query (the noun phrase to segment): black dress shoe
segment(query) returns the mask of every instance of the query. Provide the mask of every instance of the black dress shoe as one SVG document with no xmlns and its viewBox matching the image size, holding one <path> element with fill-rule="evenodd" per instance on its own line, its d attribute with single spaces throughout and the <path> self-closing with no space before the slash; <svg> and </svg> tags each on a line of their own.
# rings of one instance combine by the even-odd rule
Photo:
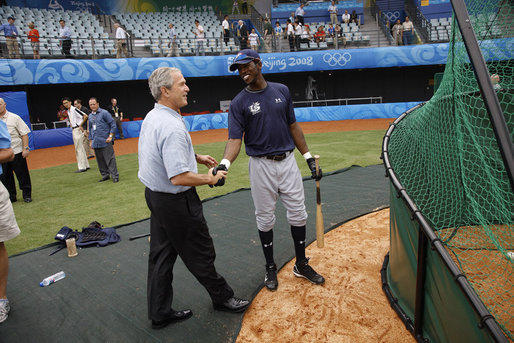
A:
<svg viewBox="0 0 514 343">
<path fill-rule="evenodd" d="M 88 170 L 86 169 L 79 169 L 74 172 L 76 173 L 80 173 L 85 172 Z"/>
<path fill-rule="evenodd" d="M 233 297 L 231 297 L 223 303 L 222 304 L 218 304 L 214 303 L 213 305 L 215 309 L 228 312 L 232 312 L 235 313 L 244 311 L 249 305 L 250 301 Z"/>
<path fill-rule="evenodd" d="M 32 202 L 32 198 L 30 197 L 24 197 L 24 202 L 27 203 L 28 203 Z"/>
<path fill-rule="evenodd" d="M 94 155 L 91 155 L 86 158 L 91 159 L 95 157 Z"/>
<path fill-rule="evenodd" d="M 98 182 L 103 182 L 109 179 L 111 177 L 107 176 L 104 176 L 106 177 L 102 177 Z"/>
<path fill-rule="evenodd" d="M 186 309 L 188 310 L 173 311 L 171 316 L 166 319 L 159 321 L 152 320 L 152 328 L 155 329 L 161 329 L 174 322 L 187 319 L 191 317 L 193 313 L 190 309 Z"/>
<path fill-rule="evenodd" d="M 115 183 L 119 182 L 119 178 L 113 178 L 113 183 Z"/>
</svg>

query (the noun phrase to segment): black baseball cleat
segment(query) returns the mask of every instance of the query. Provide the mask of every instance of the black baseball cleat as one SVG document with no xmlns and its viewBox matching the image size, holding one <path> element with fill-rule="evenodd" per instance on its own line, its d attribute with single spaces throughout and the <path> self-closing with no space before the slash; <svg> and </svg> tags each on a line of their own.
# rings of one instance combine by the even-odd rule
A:
<svg viewBox="0 0 514 343">
<path fill-rule="evenodd" d="M 103 182 L 109 179 L 111 177 L 109 176 L 105 176 L 101 178 L 98 182 Z"/>
<path fill-rule="evenodd" d="M 313 268 L 309 266 L 308 261 L 308 259 L 305 259 L 305 260 L 297 262 L 293 268 L 293 272 L 296 277 L 302 277 L 310 281 L 311 283 L 319 285 L 324 284 L 325 280 L 322 276 L 315 272 Z"/>
<path fill-rule="evenodd" d="M 29 203 L 32 202 L 32 198 L 29 196 L 25 197 L 24 196 L 24 201 L 25 203 Z"/>
<path fill-rule="evenodd" d="M 112 179 L 113 183 L 115 183 L 119 182 L 119 178 L 114 178 Z"/>
<path fill-rule="evenodd" d="M 191 317 L 193 313 L 190 309 L 186 309 L 188 310 L 173 311 L 170 317 L 166 318 L 166 319 L 159 321 L 152 320 L 152 328 L 155 329 L 161 329 L 174 322 L 175 322 L 187 319 Z"/>
<path fill-rule="evenodd" d="M 271 291 L 276 291 L 278 287 L 277 270 L 276 264 L 272 264 L 266 265 L 266 271 L 265 276 L 264 283 L 267 289 Z"/>
<path fill-rule="evenodd" d="M 250 301 L 238 298 L 232 297 L 220 304 L 214 303 L 213 304 L 214 308 L 217 310 L 235 313 L 241 312 L 245 310 L 249 305 Z"/>
</svg>

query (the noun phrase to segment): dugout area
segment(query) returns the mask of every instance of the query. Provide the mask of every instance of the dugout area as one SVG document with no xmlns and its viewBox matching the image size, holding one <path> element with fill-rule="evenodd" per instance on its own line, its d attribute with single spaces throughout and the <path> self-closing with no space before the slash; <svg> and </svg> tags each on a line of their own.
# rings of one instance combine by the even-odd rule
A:
<svg viewBox="0 0 514 343">
<path fill-rule="evenodd" d="M 195 314 L 191 319 L 169 326 L 162 330 L 151 329 L 146 310 L 146 279 L 149 244 L 146 237 L 130 241 L 129 237 L 149 233 L 149 220 L 142 221 L 120 226 L 117 231 L 122 238 L 121 242 L 105 247 L 80 249 L 77 257 L 69 258 L 65 249 L 48 257 L 57 247 L 52 245 L 10 257 L 9 298 L 12 308 L 7 321 L 0 326 L 0 342 L 31 342 L 36 336 L 38 341 L 68 342 L 73 341 L 137 342 L 233 342 L 239 331 L 243 314 L 231 314 L 213 310 L 208 294 L 178 259 L 174 271 L 174 309 L 191 308 Z M 217 252 L 216 267 L 234 289 L 238 297 L 253 298 L 263 286 L 264 261 L 255 222 L 253 204 L 249 190 L 240 190 L 229 194 L 204 201 L 204 212 Z M 324 176 L 321 183 L 325 230 L 328 231 L 351 219 L 387 206 L 389 201 L 389 190 L 382 166 L 353 167 Z M 275 258 L 278 266 L 282 266 L 295 257 L 284 209 L 279 201 L 277 205 L 277 227 L 274 231 Z M 315 182 L 309 178 L 304 181 L 308 214 L 307 237 L 308 244 L 315 239 Z M 65 271 L 67 278 L 47 287 L 39 287 L 40 280 L 61 270 Z"/>
</svg>

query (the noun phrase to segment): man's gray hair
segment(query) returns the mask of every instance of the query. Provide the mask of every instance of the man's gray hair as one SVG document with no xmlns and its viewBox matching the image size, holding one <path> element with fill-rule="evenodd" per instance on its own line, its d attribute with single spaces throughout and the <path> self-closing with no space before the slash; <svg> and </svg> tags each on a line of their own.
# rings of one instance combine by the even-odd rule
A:
<svg viewBox="0 0 514 343">
<path fill-rule="evenodd" d="M 152 95 L 156 101 L 159 101 L 161 96 L 161 87 L 171 88 L 173 84 L 173 74 L 178 72 L 179 73 L 181 72 L 180 69 L 172 67 L 160 67 L 153 71 L 148 80 L 149 87 Z"/>
</svg>

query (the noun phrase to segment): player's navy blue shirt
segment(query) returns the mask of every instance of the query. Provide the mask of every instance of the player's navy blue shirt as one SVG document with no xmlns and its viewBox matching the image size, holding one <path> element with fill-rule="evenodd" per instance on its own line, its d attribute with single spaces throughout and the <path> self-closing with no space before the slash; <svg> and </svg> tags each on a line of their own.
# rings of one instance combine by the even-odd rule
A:
<svg viewBox="0 0 514 343">
<path fill-rule="evenodd" d="M 228 117 L 228 121 L 229 139 L 242 139 L 244 133 L 244 140 L 247 155 L 252 156 L 260 156 L 280 153 L 293 150 L 295 147 L 290 131 L 289 126 L 296 121 L 294 110 L 289 91 L 285 85 L 271 82 L 267 82 L 266 88 L 262 90 L 254 92 L 245 88 L 233 99 L 230 105 Z"/>
</svg>

